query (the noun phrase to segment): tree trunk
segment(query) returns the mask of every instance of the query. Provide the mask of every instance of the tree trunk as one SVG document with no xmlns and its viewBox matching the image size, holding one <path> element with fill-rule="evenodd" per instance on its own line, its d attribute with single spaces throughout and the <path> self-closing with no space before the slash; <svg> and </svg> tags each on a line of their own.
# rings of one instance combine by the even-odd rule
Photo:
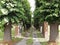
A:
<svg viewBox="0 0 60 45">
<path fill-rule="evenodd" d="M 56 41 L 56 40 L 58 36 L 58 24 L 56 23 L 52 24 L 50 24 L 50 37 L 49 41 L 52 42 Z"/>
<path fill-rule="evenodd" d="M 12 40 L 11 31 L 11 26 L 12 28 L 11 23 L 7 23 L 5 24 L 4 35 L 4 41 L 8 41 L 7 42 Z"/>
<path fill-rule="evenodd" d="M 43 25 L 41 26 L 43 26 L 42 28 L 42 32 L 44 39 L 45 37 L 47 34 L 46 34 L 48 30 L 48 22 L 44 21 Z"/>
</svg>

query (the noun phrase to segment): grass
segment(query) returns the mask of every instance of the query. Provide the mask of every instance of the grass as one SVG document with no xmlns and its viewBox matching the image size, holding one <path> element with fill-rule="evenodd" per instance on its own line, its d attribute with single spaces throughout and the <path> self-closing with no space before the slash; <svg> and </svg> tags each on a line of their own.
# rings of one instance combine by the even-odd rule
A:
<svg viewBox="0 0 60 45">
<path fill-rule="evenodd" d="M 27 32 L 22 32 L 22 36 L 25 37 L 26 33 Z"/>
<path fill-rule="evenodd" d="M 48 45 L 48 42 L 41 42 L 40 41 L 41 45 Z M 60 45 L 60 42 L 58 42 L 57 45 Z M 53 45 L 52 43 L 51 45 Z"/>
<path fill-rule="evenodd" d="M 0 39 L 3 40 L 4 33 L 1 31 L 0 32 Z"/>
<path fill-rule="evenodd" d="M 29 34 L 30 32 L 29 36 L 30 38 L 34 37 L 32 36 L 32 32 L 33 31 L 29 30 Z"/>
<path fill-rule="evenodd" d="M 4 34 L 4 32 L 0 31 L 0 39 L 3 40 Z M 15 35 L 14 30 L 11 30 L 12 34 L 13 37 Z"/>
<path fill-rule="evenodd" d="M 56 43 L 59 45 L 60 45 L 60 42 Z"/>
<path fill-rule="evenodd" d="M 12 31 L 12 43 L 15 43 L 20 41 L 24 38 L 14 38 L 15 34 L 14 30 L 10 30 Z M 3 43 L 3 40 L 4 32 L 0 31 L 0 43 Z"/>
<path fill-rule="evenodd" d="M 32 39 L 27 39 L 26 44 L 28 45 L 32 45 L 33 43 L 33 39 L 31 38 Z"/>
<path fill-rule="evenodd" d="M 11 29 L 12 37 L 14 37 L 15 33 L 15 32 L 16 31 L 12 30 Z"/>
<path fill-rule="evenodd" d="M 15 30 L 13 29 L 11 30 L 12 36 L 12 42 L 18 42 L 22 40 L 24 38 L 14 38 L 15 34 Z"/>
<path fill-rule="evenodd" d="M 29 37 L 32 38 L 32 33 L 30 33 Z"/>
<path fill-rule="evenodd" d="M 18 42 L 22 40 L 24 38 L 14 38 L 13 36 L 12 41 L 13 42 Z"/>
<path fill-rule="evenodd" d="M 13 45 L 22 40 L 24 38 L 13 38 L 12 41 L 4 42 L 5 41 L 0 41 L 0 44 L 11 45 Z"/>
<path fill-rule="evenodd" d="M 23 37 L 28 36 L 28 37 L 32 37 L 32 33 L 29 29 L 29 31 L 25 31 L 25 33 L 23 30 L 22 35 Z"/>
<path fill-rule="evenodd" d="M 42 36 L 40 32 L 41 31 L 37 31 L 37 36 L 38 38 L 42 38 Z"/>
<path fill-rule="evenodd" d="M 47 45 L 49 43 L 45 42 L 41 42 L 40 41 L 41 45 Z"/>
</svg>

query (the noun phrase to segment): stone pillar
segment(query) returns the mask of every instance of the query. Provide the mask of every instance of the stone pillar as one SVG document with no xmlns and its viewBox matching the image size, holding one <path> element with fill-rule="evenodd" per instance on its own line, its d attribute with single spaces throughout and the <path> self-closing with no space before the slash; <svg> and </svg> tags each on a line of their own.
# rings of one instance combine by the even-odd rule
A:
<svg viewBox="0 0 60 45">
<path fill-rule="evenodd" d="M 15 36 L 19 35 L 18 34 L 18 25 L 15 25 Z"/>
<path fill-rule="evenodd" d="M 46 37 L 48 33 L 48 22 L 46 21 L 45 20 L 43 24 L 42 31 L 43 37 Z"/>
<path fill-rule="evenodd" d="M 39 28 L 40 33 L 42 34 L 42 23 L 40 23 Z"/>
<path fill-rule="evenodd" d="M 60 42 L 60 24 L 59 26 L 59 30 L 58 28 L 59 32 L 59 38 L 58 42 Z"/>
<path fill-rule="evenodd" d="M 16 25 L 15 28 L 15 37 L 20 37 L 21 36 L 20 31 L 19 25 Z"/>
<path fill-rule="evenodd" d="M 38 26 L 41 28 L 39 29 L 41 34 L 42 32 L 42 25 Z"/>
<path fill-rule="evenodd" d="M 50 24 L 50 36 L 49 41 L 50 45 L 53 45 L 54 44 L 57 45 L 56 41 L 58 37 L 58 24 L 56 23 L 52 23 L 54 24 Z M 52 43 L 52 44 L 51 44 L 51 43 Z"/>
</svg>

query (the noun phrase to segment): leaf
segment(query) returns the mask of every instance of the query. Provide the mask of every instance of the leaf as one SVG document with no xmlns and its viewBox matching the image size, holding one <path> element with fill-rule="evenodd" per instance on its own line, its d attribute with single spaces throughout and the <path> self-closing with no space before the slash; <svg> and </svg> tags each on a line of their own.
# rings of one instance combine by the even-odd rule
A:
<svg viewBox="0 0 60 45">
<path fill-rule="evenodd" d="M 2 13 L 2 15 L 7 15 L 8 14 L 8 10 L 6 9 L 0 9 Z"/>
</svg>

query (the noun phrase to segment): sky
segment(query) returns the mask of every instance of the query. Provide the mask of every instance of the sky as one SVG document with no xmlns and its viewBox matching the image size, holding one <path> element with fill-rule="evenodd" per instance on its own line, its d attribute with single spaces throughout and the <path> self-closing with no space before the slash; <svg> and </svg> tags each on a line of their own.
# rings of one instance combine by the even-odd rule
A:
<svg viewBox="0 0 60 45">
<path fill-rule="evenodd" d="M 33 13 L 33 12 L 35 8 L 35 0 L 28 0 L 30 4 L 32 13 Z"/>
</svg>

